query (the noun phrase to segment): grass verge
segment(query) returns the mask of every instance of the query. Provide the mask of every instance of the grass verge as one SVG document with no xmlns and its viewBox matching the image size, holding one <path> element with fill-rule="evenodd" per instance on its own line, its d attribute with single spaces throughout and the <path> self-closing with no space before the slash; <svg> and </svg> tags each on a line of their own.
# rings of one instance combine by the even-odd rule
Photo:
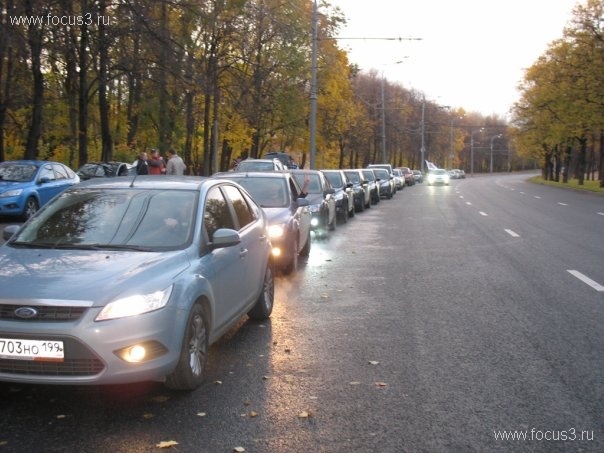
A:
<svg viewBox="0 0 604 453">
<path fill-rule="evenodd" d="M 564 183 L 560 182 L 545 180 L 540 176 L 535 176 L 531 178 L 530 177 L 529 181 L 537 184 L 552 186 L 569 189 L 592 192 L 597 193 L 604 195 L 604 188 L 599 187 L 601 182 L 598 180 L 593 181 L 591 180 L 585 180 L 583 185 L 578 185 L 578 180 L 574 179 L 569 179 L 568 183 Z"/>
</svg>

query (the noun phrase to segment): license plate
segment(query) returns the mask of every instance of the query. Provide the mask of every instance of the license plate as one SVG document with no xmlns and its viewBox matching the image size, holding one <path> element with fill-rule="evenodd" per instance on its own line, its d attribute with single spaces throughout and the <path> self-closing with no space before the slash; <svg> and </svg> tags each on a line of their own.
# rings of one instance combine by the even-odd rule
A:
<svg viewBox="0 0 604 453">
<path fill-rule="evenodd" d="M 5 359 L 12 359 L 38 361 L 57 361 L 62 362 L 64 358 L 64 349 L 62 341 L 46 340 L 33 340 L 0 338 L 0 358 Z"/>
</svg>

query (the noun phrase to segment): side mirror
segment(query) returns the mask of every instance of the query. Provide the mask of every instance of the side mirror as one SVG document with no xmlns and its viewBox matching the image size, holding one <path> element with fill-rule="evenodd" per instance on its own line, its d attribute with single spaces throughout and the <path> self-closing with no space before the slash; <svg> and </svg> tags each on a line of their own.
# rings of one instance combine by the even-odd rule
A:
<svg viewBox="0 0 604 453">
<path fill-rule="evenodd" d="M 331 188 L 324 190 L 324 196 L 328 195 L 332 195 L 335 194 L 335 189 Z"/>
<path fill-rule="evenodd" d="M 47 183 L 51 181 L 48 177 L 44 176 L 45 177 L 41 177 L 38 181 L 38 183 L 43 184 Z"/>
<path fill-rule="evenodd" d="M 19 230 L 20 226 L 18 225 L 10 225 L 6 227 L 5 227 L 3 231 L 3 241 L 7 241 Z"/>
<path fill-rule="evenodd" d="M 230 247 L 238 244 L 241 242 L 241 238 L 238 232 L 231 229 L 222 228 L 215 231 L 212 237 L 212 241 L 210 245 L 212 249 L 222 248 L 226 247 Z"/>
<path fill-rule="evenodd" d="M 299 207 L 305 207 L 310 206 L 310 203 L 308 199 L 300 197 L 296 200 L 298 208 Z"/>
</svg>

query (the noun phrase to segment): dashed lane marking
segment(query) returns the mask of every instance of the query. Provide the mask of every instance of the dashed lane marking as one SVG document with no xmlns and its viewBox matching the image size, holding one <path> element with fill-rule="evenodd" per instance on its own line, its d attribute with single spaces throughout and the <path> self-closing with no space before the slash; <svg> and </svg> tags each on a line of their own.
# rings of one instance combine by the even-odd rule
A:
<svg viewBox="0 0 604 453">
<path fill-rule="evenodd" d="M 567 270 L 569 273 L 588 285 L 595 289 L 596 291 L 600 292 L 604 292 L 604 286 L 586 276 L 580 272 L 576 270 Z"/>
<path fill-rule="evenodd" d="M 485 212 L 481 211 L 479 211 L 480 215 L 484 216 L 488 216 L 489 215 Z"/>
<path fill-rule="evenodd" d="M 506 232 L 511 236 L 515 238 L 517 238 L 521 236 L 512 230 L 510 229 L 505 229 L 505 233 Z"/>
</svg>

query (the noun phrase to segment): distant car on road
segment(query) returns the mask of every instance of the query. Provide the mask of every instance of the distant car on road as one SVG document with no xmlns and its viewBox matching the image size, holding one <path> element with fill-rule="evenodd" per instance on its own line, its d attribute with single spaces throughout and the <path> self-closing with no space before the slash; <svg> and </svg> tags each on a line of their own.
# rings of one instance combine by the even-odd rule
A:
<svg viewBox="0 0 604 453">
<path fill-rule="evenodd" d="M 439 184 L 444 185 L 449 185 L 450 179 L 449 173 L 444 169 L 435 169 L 429 171 L 427 177 L 427 181 L 429 185 L 435 185 Z"/>
<path fill-rule="evenodd" d="M 62 163 L 34 160 L 19 160 L 15 161 L 8 161 L 0 163 L 0 216 L 19 216 L 25 219 L 32 217 L 36 211 L 46 204 L 55 196 L 71 186 L 80 182 L 79 176 L 71 169 Z"/>
<path fill-rule="evenodd" d="M 322 170 L 323 174 L 327 177 L 331 186 L 335 189 L 336 209 L 339 217 L 342 223 L 347 222 L 348 218 L 353 217 L 355 213 L 354 194 L 352 188 L 352 184 L 342 170 Z"/>
<path fill-rule="evenodd" d="M 380 190 L 376 176 L 373 169 L 365 168 L 367 169 L 360 169 L 368 184 L 368 189 L 370 193 L 371 199 L 371 204 L 376 204 L 380 202 Z"/>
<path fill-rule="evenodd" d="M 271 159 L 275 158 L 280 160 L 285 167 L 289 169 L 298 169 L 299 167 L 298 165 L 290 154 L 283 152 L 268 152 L 263 155 L 263 159 Z"/>
<path fill-rule="evenodd" d="M 191 390 L 201 385 L 209 346 L 246 314 L 254 319 L 268 319 L 273 308 L 274 282 L 266 215 L 245 190 L 231 181 L 210 178 L 139 176 L 134 182 L 128 178 L 92 179 L 62 193 L 22 227 L 5 227 L 4 238 L 11 238 L 0 247 L 0 346 L 0 381 L 33 384 L 99 385 L 158 380 L 174 389 Z"/>
<path fill-rule="evenodd" d="M 414 177 L 415 182 L 418 183 L 423 183 L 423 173 L 419 170 L 412 170 Z"/>
<path fill-rule="evenodd" d="M 213 175 L 217 178 L 227 178 L 239 184 L 249 192 L 252 197 L 263 209 L 268 219 L 269 225 L 268 231 L 271 242 L 273 259 L 276 265 L 286 274 L 294 272 L 298 267 L 298 256 L 309 256 L 311 245 L 311 216 L 308 200 L 300 197 L 302 190 L 290 172 L 251 172 L 247 173 L 235 172 L 228 172 Z"/>
<path fill-rule="evenodd" d="M 307 195 L 306 197 L 310 204 L 310 210 L 312 214 L 311 222 L 311 226 L 314 231 L 320 235 L 324 235 L 327 230 L 335 230 L 337 226 L 336 201 L 334 196 L 335 190 L 331 186 L 323 173 L 317 170 L 292 170 L 293 176 L 302 188 L 306 185 Z"/>
<path fill-rule="evenodd" d="M 344 172 L 353 185 L 354 198 L 356 211 L 361 212 L 366 208 L 370 208 L 371 204 L 371 195 L 368 188 L 368 184 L 361 170 L 357 169 L 346 169 Z"/>
</svg>

